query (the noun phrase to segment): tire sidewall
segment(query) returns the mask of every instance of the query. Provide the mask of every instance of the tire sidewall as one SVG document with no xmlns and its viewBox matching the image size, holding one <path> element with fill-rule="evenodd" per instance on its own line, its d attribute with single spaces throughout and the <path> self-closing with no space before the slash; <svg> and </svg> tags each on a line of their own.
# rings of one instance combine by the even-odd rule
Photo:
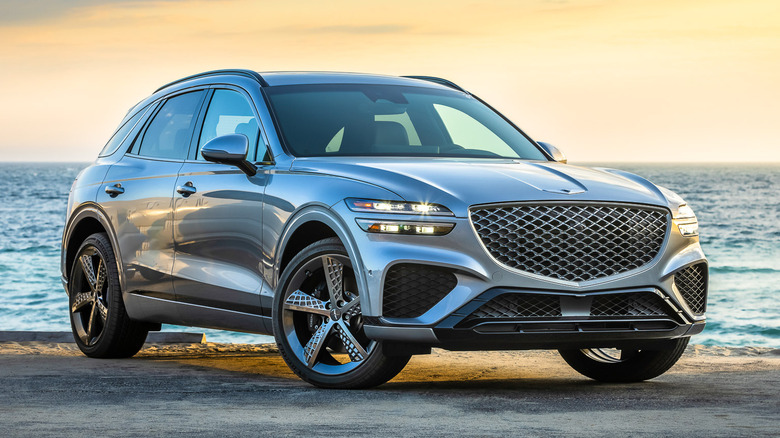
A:
<svg viewBox="0 0 780 438">
<path fill-rule="evenodd" d="M 69 311 L 71 327 L 75 341 L 82 352 L 89 356 L 99 357 L 105 355 L 111 347 L 111 333 L 115 330 L 118 307 L 122 307 L 121 289 L 119 285 L 119 278 L 113 251 L 105 234 L 99 233 L 90 236 L 82 242 L 76 254 L 68 281 L 69 293 Z M 80 275 L 78 265 L 78 260 L 84 249 L 90 246 L 94 248 L 103 260 L 106 270 L 106 279 L 107 283 L 105 304 L 108 310 L 103 329 L 96 343 L 91 346 L 86 345 L 78 336 L 73 314 L 71 310 L 74 298 L 77 292 L 72 289 L 73 283 L 76 275 Z"/>
<path fill-rule="evenodd" d="M 667 348 L 640 350 L 638 354 L 624 361 L 613 363 L 604 363 L 591 358 L 580 350 L 558 350 L 562 357 L 571 367 L 584 376 L 603 382 L 624 383 L 637 382 L 651 379 L 659 376 L 667 371 L 677 362 L 684 352 L 689 340 L 689 337 L 667 340 Z"/>
<path fill-rule="evenodd" d="M 279 350 L 289 367 L 302 379 L 317 386 L 329 388 L 345 388 L 361 386 L 361 382 L 371 378 L 377 367 L 382 366 L 382 362 L 386 359 L 382 350 L 382 343 L 378 341 L 361 365 L 350 371 L 343 374 L 333 375 L 322 374 L 311 369 L 295 355 L 287 339 L 282 325 L 284 297 L 287 288 L 293 276 L 305 263 L 314 258 L 327 254 L 339 254 L 349 258 L 349 254 L 338 239 L 333 238 L 319 241 L 305 248 L 289 262 L 282 275 L 275 291 L 272 311 L 273 331 Z M 355 276 L 361 275 L 355 269 Z M 359 291 L 361 296 L 364 291 Z"/>
</svg>

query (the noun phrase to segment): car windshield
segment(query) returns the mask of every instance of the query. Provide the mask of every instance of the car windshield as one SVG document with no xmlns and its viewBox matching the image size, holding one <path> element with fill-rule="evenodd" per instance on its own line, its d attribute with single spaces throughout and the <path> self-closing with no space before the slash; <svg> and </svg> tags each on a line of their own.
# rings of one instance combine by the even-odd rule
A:
<svg viewBox="0 0 780 438">
<path fill-rule="evenodd" d="M 491 109 L 466 93 L 456 91 L 423 87 L 351 84 L 319 84 L 269 87 L 265 89 L 285 142 L 292 154 L 299 157 L 324 156 L 409 156 L 501 158 L 547 160 L 543 153 L 523 134 Z"/>
</svg>

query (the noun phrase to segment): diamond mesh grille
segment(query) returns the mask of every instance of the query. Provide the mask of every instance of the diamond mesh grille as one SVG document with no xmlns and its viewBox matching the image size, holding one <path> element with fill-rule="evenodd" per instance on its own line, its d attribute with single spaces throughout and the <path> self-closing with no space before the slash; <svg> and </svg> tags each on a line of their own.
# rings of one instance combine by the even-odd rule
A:
<svg viewBox="0 0 780 438">
<path fill-rule="evenodd" d="M 701 263 L 686 268 L 675 274 L 674 281 L 683 298 L 693 313 L 697 314 L 703 314 L 706 310 L 707 284 L 707 269 L 705 263 Z"/>
<path fill-rule="evenodd" d="M 386 276 L 383 294 L 383 315 L 389 317 L 408 318 L 417 317 L 423 314 L 437 303 L 457 285 L 457 280 L 454 274 L 447 269 L 424 265 L 406 264 L 398 264 L 391 267 Z"/>
<path fill-rule="evenodd" d="M 546 317 L 561 317 L 560 301 L 558 296 L 554 295 L 520 294 L 503 294 L 492 299 L 481 306 L 469 316 L 469 319 L 478 318 L 523 318 Z"/>
<path fill-rule="evenodd" d="M 463 320 L 467 322 L 477 319 L 512 319 L 535 318 L 557 318 L 563 316 L 560 303 L 561 295 L 551 295 L 516 293 L 509 293 L 497 296 L 482 305 Z M 608 317 L 670 317 L 667 306 L 662 298 L 652 293 L 615 293 L 617 294 L 594 295 L 589 314 L 591 318 Z"/>
<path fill-rule="evenodd" d="M 590 312 L 591 316 L 613 316 L 617 317 L 638 316 L 667 316 L 667 307 L 664 302 L 659 296 L 649 293 L 633 293 L 629 294 L 620 294 L 600 295 L 594 296 Z"/>
<path fill-rule="evenodd" d="M 471 209 L 470 218 L 485 248 L 497 260 L 506 266 L 531 273 L 568 281 L 584 281 L 611 276 L 638 268 L 652 261 L 659 253 L 664 240 L 669 217 L 665 210 L 630 206 L 551 204 L 534 205 L 518 204 Z"/>
</svg>

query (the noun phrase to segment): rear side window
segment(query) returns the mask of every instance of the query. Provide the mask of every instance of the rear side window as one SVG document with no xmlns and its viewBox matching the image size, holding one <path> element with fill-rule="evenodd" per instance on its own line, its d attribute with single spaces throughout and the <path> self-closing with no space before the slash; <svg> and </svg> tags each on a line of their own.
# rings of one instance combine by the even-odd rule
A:
<svg viewBox="0 0 780 438">
<path fill-rule="evenodd" d="M 148 111 L 149 107 L 147 106 L 139 111 L 123 124 L 117 130 L 100 153 L 99 156 L 102 157 L 108 156 L 112 154 L 116 151 L 144 114 Z"/>
<path fill-rule="evenodd" d="M 247 157 L 248 161 L 255 161 L 256 152 L 259 135 L 259 126 L 251 106 L 245 97 L 236 91 L 228 90 L 216 90 L 213 95 L 202 128 L 198 145 L 196 160 L 204 160 L 200 153 L 201 148 L 209 141 L 217 137 L 229 134 L 242 134 L 247 137 L 249 146 Z"/>
<path fill-rule="evenodd" d="M 185 159 L 188 152 L 192 130 L 203 95 L 204 91 L 197 91 L 176 96 L 167 100 L 147 127 L 137 151 L 138 155 L 157 158 L 180 159 Z"/>
</svg>

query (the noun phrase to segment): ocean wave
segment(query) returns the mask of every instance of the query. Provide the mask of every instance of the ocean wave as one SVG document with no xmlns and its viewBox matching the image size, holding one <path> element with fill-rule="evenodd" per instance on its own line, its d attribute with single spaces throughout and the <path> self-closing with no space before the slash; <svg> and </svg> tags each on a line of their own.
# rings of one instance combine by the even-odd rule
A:
<svg viewBox="0 0 780 438">
<path fill-rule="evenodd" d="M 17 253 L 24 254 L 43 253 L 55 251 L 59 252 L 59 245 L 33 245 L 26 247 L 18 248 L 8 247 L 0 249 L 0 254 Z"/>
<path fill-rule="evenodd" d="M 780 274 L 780 269 L 769 268 L 765 267 L 749 267 L 727 266 L 716 266 L 710 265 L 709 268 L 710 273 L 718 273 L 722 274 L 731 273 L 741 273 L 764 274 Z"/>
</svg>

